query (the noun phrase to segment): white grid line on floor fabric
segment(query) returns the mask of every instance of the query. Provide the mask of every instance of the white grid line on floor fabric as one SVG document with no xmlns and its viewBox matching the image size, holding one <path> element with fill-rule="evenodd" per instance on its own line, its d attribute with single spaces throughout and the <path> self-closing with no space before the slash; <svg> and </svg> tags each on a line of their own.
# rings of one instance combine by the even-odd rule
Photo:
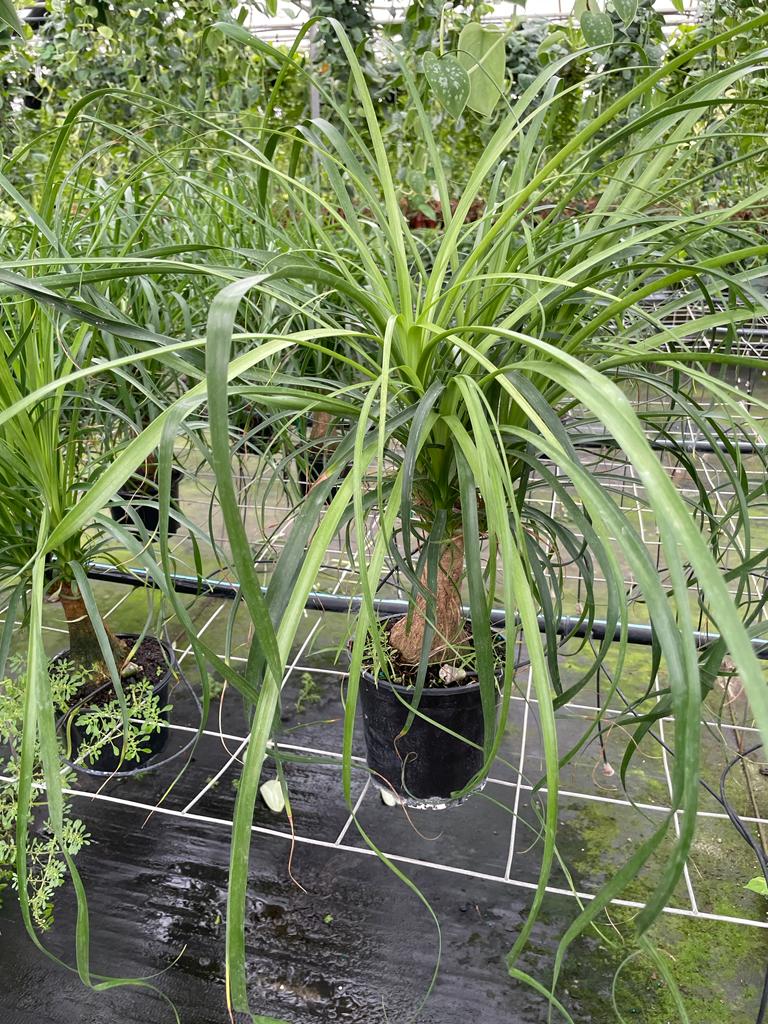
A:
<svg viewBox="0 0 768 1024">
<path fill-rule="evenodd" d="M 558 788 L 558 794 L 564 797 L 614 805 L 626 808 L 652 812 L 669 815 L 673 812 L 670 806 L 608 796 L 598 793 L 585 793 L 580 791 Z M 341 752 L 280 741 L 273 744 L 274 748 L 287 750 L 302 754 L 309 754 L 324 758 L 341 760 L 343 756 Z M 217 730 L 203 729 L 200 735 L 221 741 L 244 742 L 248 738 Z M 731 821 L 725 812 L 710 811 L 697 809 L 697 817 L 726 821 Z M 488 782 L 507 788 L 517 788 L 519 782 L 488 776 Z M 198 732 L 198 728 L 171 723 L 163 726 L 171 731 L 180 731 L 190 734 Z M 520 791 L 547 793 L 547 786 L 534 786 L 520 780 Z M 744 823 L 768 825 L 768 817 L 739 816 Z M 352 754 L 351 761 L 361 766 L 365 766 L 365 758 Z"/>
<path fill-rule="evenodd" d="M 149 812 L 232 829 L 232 820 L 213 817 L 125 799 L 102 793 L 92 793 L 81 790 L 66 788 L 62 791 L 69 796 L 107 802 Z M 537 890 L 537 884 L 520 879 L 506 878 L 502 876 L 452 865 L 447 865 L 384 851 L 384 856 L 394 862 L 470 877 L 479 880 L 495 882 L 530 891 Z M 291 833 L 252 824 L 251 831 L 268 837 L 278 838 L 299 844 L 319 847 L 367 856 L 378 856 L 374 851 L 366 847 L 358 847 Z M 760 921 L 671 906 L 664 906 L 663 912 L 672 915 L 768 930 L 768 921 Z M 595 899 L 595 894 L 548 885 L 544 890 L 549 894 L 589 901 Z M 642 902 L 615 898 L 610 904 L 639 910 L 646 906 Z"/>
<path fill-rule="evenodd" d="M 334 846 L 339 847 L 347 832 L 351 826 L 369 789 L 371 781 L 370 774 L 361 792 L 354 805 L 350 814 L 335 841 Z M 277 744 L 278 748 L 283 745 Z"/>
<path fill-rule="evenodd" d="M 513 861 L 521 793 L 523 786 L 523 781 L 525 757 L 530 709 L 530 704 L 532 681 L 532 667 L 529 667 L 527 675 L 526 689 L 522 728 L 521 745 L 516 782 L 511 784 L 515 786 L 512 823 L 510 834 L 510 843 L 505 867 L 504 878 L 509 880 Z"/>
<path fill-rule="evenodd" d="M 115 604 L 111 606 L 104 616 L 105 619 L 111 615 L 131 596 L 133 589 L 129 588 L 124 595 L 119 598 Z M 44 625 L 43 629 L 47 631 L 61 634 L 68 635 L 68 629 Z M 21 628 L 24 624 L 19 620 L 15 620 L 14 625 Z M 5 611 L 7 611 L 7 607 L 2 610 L 0 615 L 4 615 Z M 0 617 L 0 624 L 5 622 L 4 617 Z"/>
<path fill-rule="evenodd" d="M 197 633 L 198 638 L 203 634 L 223 611 L 225 606 L 222 601 Z M 177 656 L 177 662 L 180 667 L 184 660 L 192 651 L 192 644 L 190 644 L 181 651 L 174 645 L 174 652 Z"/>
</svg>

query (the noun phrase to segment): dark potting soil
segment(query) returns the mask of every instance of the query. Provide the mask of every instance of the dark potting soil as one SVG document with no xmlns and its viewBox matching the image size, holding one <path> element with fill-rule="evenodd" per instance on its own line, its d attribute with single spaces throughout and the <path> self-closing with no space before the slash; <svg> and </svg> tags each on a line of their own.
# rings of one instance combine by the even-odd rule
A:
<svg viewBox="0 0 768 1024">
<path fill-rule="evenodd" d="M 139 672 L 124 679 L 124 687 L 129 689 L 138 684 L 146 681 L 155 687 L 168 672 L 169 666 L 165 650 L 155 637 L 145 637 L 132 657 L 130 662 L 138 667 Z M 114 688 L 111 684 L 102 687 L 89 695 L 88 687 L 82 687 L 73 698 L 73 706 L 85 701 L 91 706 L 101 706 L 109 703 L 116 696 Z M 66 661 L 68 651 L 53 660 L 53 665 Z"/>
<path fill-rule="evenodd" d="M 425 688 L 446 689 L 476 684 L 478 680 L 477 672 L 474 667 L 474 647 L 471 629 L 465 624 L 463 641 L 456 643 L 458 647 L 428 666 L 424 684 Z M 393 671 L 386 677 L 387 681 L 400 686 L 415 687 L 419 667 L 403 662 L 398 651 L 390 644 L 389 637 L 391 626 L 385 629 L 384 649 L 389 665 Z M 495 659 L 495 668 L 498 673 L 504 662 L 506 645 L 504 637 L 498 633 L 493 633 L 492 637 Z M 445 681 L 439 674 L 444 665 L 463 669 L 467 673 L 463 678 L 452 681 Z M 373 659 L 364 658 L 363 669 L 371 674 L 374 670 Z"/>
</svg>

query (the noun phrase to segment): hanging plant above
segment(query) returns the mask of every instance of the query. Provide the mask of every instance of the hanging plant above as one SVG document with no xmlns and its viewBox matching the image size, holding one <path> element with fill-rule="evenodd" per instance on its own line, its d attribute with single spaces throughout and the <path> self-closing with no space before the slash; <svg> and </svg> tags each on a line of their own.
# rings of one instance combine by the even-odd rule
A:
<svg viewBox="0 0 768 1024">
<path fill-rule="evenodd" d="M 460 117 L 467 105 L 471 89 L 469 76 L 466 70 L 456 58 L 450 55 L 438 58 L 431 52 L 424 54 L 423 66 L 426 79 L 438 102 L 455 118 Z"/>
<path fill-rule="evenodd" d="M 11 30 L 21 34 L 22 30 L 22 26 L 15 7 L 13 0 L 0 0 L 0 25 L 7 25 Z"/>
</svg>

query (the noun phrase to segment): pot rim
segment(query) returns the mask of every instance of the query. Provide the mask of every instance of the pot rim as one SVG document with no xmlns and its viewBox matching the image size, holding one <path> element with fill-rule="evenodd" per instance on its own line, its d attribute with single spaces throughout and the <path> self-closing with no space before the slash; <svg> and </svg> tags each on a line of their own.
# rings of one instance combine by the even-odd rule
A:
<svg viewBox="0 0 768 1024">
<path fill-rule="evenodd" d="M 425 686 L 422 690 L 420 699 L 435 697 L 442 699 L 454 695 L 459 695 L 469 692 L 479 691 L 479 682 L 476 675 L 473 681 L 459 686 L 454 685 L 444 686 Z M 415 687 L 392 682 L 384 677 L 375 678 L 372 673 L 363 668 L 360 677 L 377 686 L 393 690 L 405 695 L 415 693 Z"/>
<path fill-rule="evenodd" d="M 141 489 L 143 485 L 148 484 L 157 491 L 159 487 L 158 481 L 153 481 L 148 478 L 141 478 L 141 482 L 134 487 L 131 484 L 133 477 L 140 474 L 133 474 L 116 492 L 118 497 L 128 500 L 134 499 L 138 496 L 146 501 L 157 501 L 157 494 L 152 495 Z M 171 467 L 171 488 L 175 487 L 180 484 L 184 474 L 181 468 L 175 465 Z M 171 497 L 175 500 L 177 496 L 173 495 Z M 117 499 L 113 498 L 113 502 Z"/>
</svg>

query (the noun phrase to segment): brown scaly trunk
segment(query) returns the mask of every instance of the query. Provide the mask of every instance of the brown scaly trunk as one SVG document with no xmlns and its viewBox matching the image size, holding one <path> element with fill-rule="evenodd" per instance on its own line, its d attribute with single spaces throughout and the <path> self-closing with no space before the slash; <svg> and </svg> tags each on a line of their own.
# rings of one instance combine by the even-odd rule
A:
<svg viewBox="0 0 768 1024">
<path fill-rule="evenodd" d="M 69 648 L 68 659 L 77 666 L 90 672 L 89 688 L 94 688 L 108 681 L 109 675 L 98 640 L 81 595 L 74 593 L 70 582 L 63 582 L 58 596 L 64 611 L 69 633 Z M 125 642 L 116 637 L 105 622 L 107 637 L 119 671 L 123 668 L 130 652 Z"/>
<path fill-rule="evenodd" d="M 308 440 L 315 442 L 308 447 L 306 455 L 306 472 L 302 487 L 306 495 L 317 482 L 323 479 L 327 462 L 332 449 L 327 445 L 327 438 L 331 435 L 332 415 L 326 411 L 319 411 L 312 414 Z"/>
<path fill-rule="evenodd" d="M 437 576 L 437 589 L 435 605 L 435 631 L 430 652 L 430 662 L 440 661 L 449 646 L 465 637 L 461 600 L 460 586 L 464 568 L 464 543 L 462 534 L 457 534 L 447 542 L 439 560 Z M 391 629 L 389 639 L 391 646 L 398 652 L 403 663 L 413 665 L 420 661 L 426 625 L 426 601 L 420 594 L 416 600 L 409 629 L 407 616 L 397 620 Z M 422 574 L 421 581 L 426 588 L 426 567 Z"/>
<path fill-rule="evenodd" d="M 312 421 L 309 436 L 311 440 L 319 440 L 324 439 L 329 432 L 331 421 L 331 414 L 326 411 L 319 411 L 312 414 Z"/>
</svg>

